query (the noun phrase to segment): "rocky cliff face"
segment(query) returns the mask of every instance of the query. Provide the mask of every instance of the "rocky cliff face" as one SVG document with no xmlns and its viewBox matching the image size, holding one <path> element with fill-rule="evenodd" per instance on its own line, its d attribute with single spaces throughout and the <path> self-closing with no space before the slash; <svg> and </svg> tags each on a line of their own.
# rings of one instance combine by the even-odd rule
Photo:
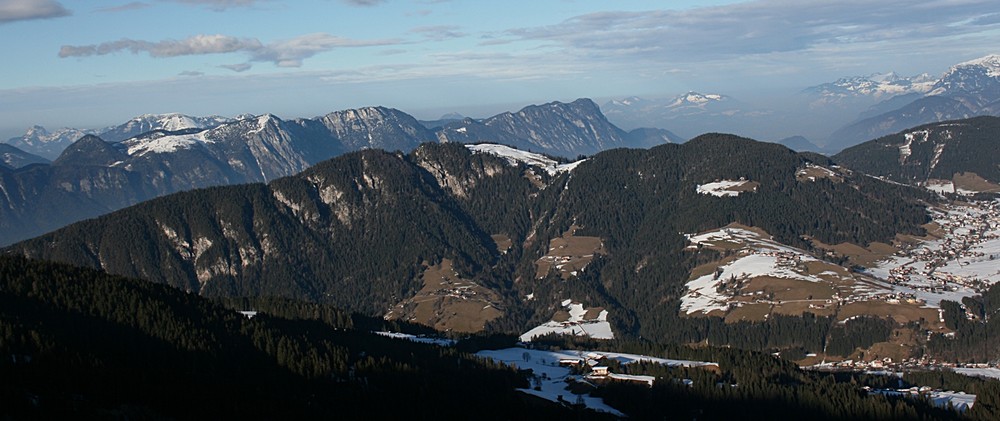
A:
<svg viewBox="0 0 1000 421">
<path fill-rule="evenodd" d="M 517 112 L 502 113 L 479 122 L 469 119 L 447 125 L 438 135 L 438 140 L 464 143 L 493 142 L 511 145 L 520 149 L 566 157 L 574 157 L 581 154 L 588 155 L 607 149 L 630 146 L 626 138 L 627 134 L 609 122 L 590 99 L 579 99 L 571 103 L 561 103 L 557 102 L 526 107 Z"/>
</svg>

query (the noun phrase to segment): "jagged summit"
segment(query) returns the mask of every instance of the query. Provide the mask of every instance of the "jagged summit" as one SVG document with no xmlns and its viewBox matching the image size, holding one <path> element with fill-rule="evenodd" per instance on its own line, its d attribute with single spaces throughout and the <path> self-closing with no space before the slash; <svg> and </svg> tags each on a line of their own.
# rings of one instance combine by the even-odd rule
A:
<svg viewBox="0 0 1000 421">
<path fill-rule="evenodd" d="M 704 94 L 693 91 L 686 92 L 687 93 L 677 96 L 670 105 L 670 107 L 694 107 L 703 108 L 714 103 L 720 103 L 729 99 L 727 96 L 716 94 Z"/>
<path fill-rule="evenodd" d="M 952 68 L 950 72 L 962 68 L 975 67 L 979 67 L 987 69 L 989 73 L 989 75 L 995 77 L 1000 76 L 1000 55 L 996 54 L 992 54 L 958 64 Z"/>
</svg>

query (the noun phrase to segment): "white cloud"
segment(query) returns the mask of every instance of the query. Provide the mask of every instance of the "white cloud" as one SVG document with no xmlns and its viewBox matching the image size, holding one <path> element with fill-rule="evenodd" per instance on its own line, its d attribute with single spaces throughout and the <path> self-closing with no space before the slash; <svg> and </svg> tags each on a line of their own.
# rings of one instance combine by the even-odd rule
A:
<svg viewBox="0 0 1000 421">
<path fill-rule="evenodd" d="M 0 0 L 0 24 L 8 23 L 17 21 L 60 17 L 70 15 L 70 11 L 63 7 L 58 1 L 48 0 Z"/>
<path fill-rule="evenodd" d="M 578 54 L 593 57 L 617 57 L 633 59 L 698 61 L 813 50 L 825 46 L 862 45 L 873 52 L 888 43 L 929 39 L 948 40 L 952 37 L 975 33 L 999 27 L 995 0 L 969 0 L 960 2 L 929 0 L 888 0 L 884 1 L 834 0 L 808 1 L 778 0 L 760 0 L 737 4 L 681 10 L 659 10 L 639 12 L 600 12 L 578 16 L 554 25 L 508 30 L 501 39 L 541 42 L 556 48 L 565 48 Z"/>
<path fill-rule="evenodd" d="M 253 65 L 249 63 L 238 63 L 234 64 L 220 65 L 219 67 L 234 71 L 235 72 L 243 72 L 250 69 Z"/>
<path fill-rule="evenodd" d="M 274 42 L 253 51 L 251 61 L 264 62 L 271 62 L 280 67 L 300 67 L 304 59 L 309 58 L 317 54 L 340 48 L 380 46 L 399 44 L 399 40 L 358 40 L 336 36 L 325 33 L 313 33 L 287 40 Z"/>
<path fill-rule="evenodd" d="M 78 57 L 109 54 L 121 51 L 131 51 L 134 55 L 144 51 L 153 57 L 173 57 L 177 56 L 228 53 L 240 51 L 254 51 L 263 47 L 259 40 L 248 38 L 239 38 L 222 35 L 197 35 L 181 40 L 169 40 L 154 42 L 126 39 L 93 45 L 75 46 L 63 45 L 59 52 L 59 57 Z"/>
<path fill-rule="evenodd" d="M 374 6 L 385 2 L 385 0 L 341 0 L 347 4 L 357 6 Z"/>
<path fill-rule="evenodd" d="M 125 4 L 117 6 L 107 7 L 96 10 L 99 12 L 105 12 L 110 13 L 144 9 L 150 7 L 150 4 L 136 1 Z"/>
<path fill-rule="evenodd" d="M 163 1 L 168 1 L 178 3 L 195 5 L 200 6 L 204 6 L 212 10 L 219 11 L 223 11 L 229 8 L 236 7 L 250 7 L 264 0 L 160 0 Z"/>
<path fill-rule="evenodd" d="M 248 54 L 252 62 L 270 62 L 280 67 L 300 67 L 303 60 L 318 54 L 340 48 L 390 45 L 400 43 L 395 40 L 358 40 L 340 37 L 324 33 L 314 33 L 265 45 L 256 38 L 240 38 L 223 35 L 197 35 L 181 40 L 168 40 L 155 42 L 126 39 L 98 44 L 77 46 L 65 45 L 60 48 L 59 57 L 81 57 L 110 54 L 125 51 L 135 54 L 146 52 L 152 57 L 171 57 L 193 55 L 218 54 L 240 52 Z M 227 65 L 221 66 L 238 72 L 249 69 L 249 63 Z"/>
<path fill-rule="evenodd" d="M 441 41 L 449 39 L 460 38 L 467 36 L 467 34 L 459 31 L 460 27 L 453 25 L 440 25 L 436 26 L 426 26 L 414 28 L 408 32 L 421 35 L 430 40 L 437 41 Z"/>
</svg>

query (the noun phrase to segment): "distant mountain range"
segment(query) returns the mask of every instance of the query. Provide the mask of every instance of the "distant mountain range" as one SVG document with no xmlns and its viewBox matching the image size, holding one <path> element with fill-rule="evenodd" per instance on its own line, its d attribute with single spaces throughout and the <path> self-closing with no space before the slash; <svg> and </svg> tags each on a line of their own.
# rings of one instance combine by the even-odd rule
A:
<svg viewBox="0 0 1000 421">
<path fill-rule="evenodd" d="M 1000 115 L 1000 55 L 991 55 L 953 66 L 939 78 L 929 82 L 926 77 L 920 77 L 920 82 L 906 81 L 912 89 L 900 92 L 899 96 L 876 105 L 874 110 L 862 114 L 861 119 L 837 130 L 831 136 L 826 149 L 835 150 L 842 149 L 862 142 L 923 124 L 971 117 L 981 115 Z"/>
<path fill-rule="evenodd" d="M 568 297 L 608 309 L 614 330 L 651 337 L 697 337 L 702 322 L 679 317 L 677 306 L 694 259 L 683 233 L 696 233 L 738 222 L 768 231 L 778 241 L 810 247 L 803 235 L 826 243 L 888 241 L 898 232 L 920 233 L 926 220 L 922 191 L 848 173 L 820 182 L 797 176 L 801 169 L 831 165 L 824 157 L 796 153 L 784 147 L 728 135 L 705 135 L 680 145 L 668 144 L 649 149 L 613 149 L 568 166 L 506 147 L 473 148 L 453 143 L 426 143 L 407 154 L 370 149 L 351 153 L 323 162 L 298 174 L 268 182 L 181 192 L 76 224 L 8 248 L 7 252 L 40 259 L 61 261 L 167 284 L 209 297 L 277 296 L 321 302 L 374 316 L 409 315 L 432 325 L 456 311 L 487 318 L 487 324 L 518 329 L 532 321 L 550 321 L 555 304 Z M 705 193 L 702 188 L 720 180 L 739 180 L 747 188 L 725 197 Z M 449 285 L 434 279 L 446 266 Z M 846 217 L 865 213 L 869 218 Z"/>
<path fill-rule="evenodd" d="M 31 164 L 48 163 L 49 160 L 33 154 L 26 152 L 11 145 L 3 143 L 0 143 L 0 167 L 11 169 L 20 168 Z"/>
<path fill-rule="evenodd" d="M 606 102 L 600 107 L 604 114 L 617 125 L 627 128 L 642 127 L 655 127 L 668 128 L 685 139 L 709 132 L 723 132 L 740 133 L 739 128 L 748 121 L 768 114 L 769 112 L 753 108 L 749 105 L 722 94 L 705 94 L 691 91 L 672 98 L 660 99 L 648 99 L 635 96 Z"/>
<path fill-rule="evenodd" d="M 193 117 L 175 113 L 168 114 L 148 114 L 139 116 L 119 125 L 96 130 L 84 130 L 69 128 L 64 128 L 51 132 L 40 126 L 34 126 L 28 129 L 24 135 L 7 140 L 7 143 L 27 152 L 52 160 L 56 159 L 66 147 L 86 135 L 96 135 L 108 142 L 118 142 L 134 136 L 155 130 L 164 130 L 173 131 L 198 128 L 204 129 L 215 127 L 222 124 L 234 121 L 234 119 L 216 116 L 204 117 Z"/>
<path fill-rule="evenodd" d="M 792 136 L 778 141 L 778 143 L 798 152 L 818 152 L 822 151 L 822 148 L 816 145 L 803 136 Z"/>
<path fill-rule="evenodd" d="M 708 132 L 734 133 L 769 141 L 802 136 L 814 141 L 815 150 L 832 153 L 862 142 L 923 124 L 982 115 L 1000 115 L 1000 56 L 991 55 L 955 65 L 938 78 L 927 73 L 906 77 L 891 72 L 847 77 L 807 88 L 790 98 L 767 98 L 767 106 L 737 100 L 725 94 L 689 92 L 670 98 L 643 98 L 634 96 L 607 101 L 600 107 L 610 121 L 621 127 L 665 127 L 685 138 Z"/>
<path fill-rule="evenodd" d="M 878 73 L 866 76 L 845 77 L 832 82 L 808 88 L 802 93 L 816 97 L 813 104 L 817 106 L 822 105 L 844 103 L 859 99 L 867 100 L 871 99 L 879 101 L 902 95 L 919 94 L 927 94 L 933 87 L 937 80 L 927 73 L 911 77 L 902 77 L 893 72 L 887 73 Z"/>
<path fill-rule="evenodd" d="M 479 121 L 468 118 L 445 125 L 437 134 L 437 139 L 442 142 L 476 143 L 483 142 L 492 142 L 504 144 L 526 150 L 566 157 L 593 154 L 603 150 L 622 147 L 645 147 L 681 140 L 675 135 L 666 130 L 648 129 L 638 129 L 632 132 L 625 132 L 609 122 L 595 103 L 588 99 L 581 99 L 568 104 L 555 102 L 541 105 L 528 106 L 515 113 L 507 112 Z"/>
<path fill-rule="evenodd" d="M 37 235 L 81 219 L 89 218 L 165 194 L 202 187 L 266 181 L 295 174 L 323 160 L 351 151 L 373 148 L 409 152 L 424 142 L 500 142 L 526 150 L 566 157 L 592 154 L 605 149 L 624 147 L 650 147 L 678 139 L 672 133 L 661 129 L 638 129 L 628 133 L 609 123 L 591 100 L 583 99 L 568 103 L 557 102 L 525 108 L 515 113 L 505 113 L 480 121 L 465 119 L 431 130 L 406 113 L 386 107 L 372 107 L 334 112 L 312 119 L 283 120 L 268 114 L 231 120 L 219 117 L 198 118 L 176 114 L 143 116 L 101 132 L 115 141 L 88 133 L 60 151 L 50 165 L 24 165 L 46 161 L 5 144 L 4 163 L 0 173 L 0 186 L 6 194 L 0 198 L 0 245 Z M 64 137 L 39 137 L 44 129 L 32 129 L 33 135 L 14 139 L 51 152 Z M 67 130 L 62 135 L 84 132 Z"/>
</svg>

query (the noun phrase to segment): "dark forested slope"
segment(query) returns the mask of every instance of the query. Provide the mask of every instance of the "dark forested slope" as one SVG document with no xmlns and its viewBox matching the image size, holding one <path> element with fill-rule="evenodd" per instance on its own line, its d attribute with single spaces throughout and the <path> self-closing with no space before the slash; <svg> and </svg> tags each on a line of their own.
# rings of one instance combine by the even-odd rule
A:
<svg viewBox="0 0 1000 421">
<path fill-rule="evenodd" d="M 15 419 L 291 419 L 315 418 L 384 419 L 395 417 L 438 418 L 464 418 L 475 412 L 477 418 L 496 419 L 574 416 L 570 411 L 529 399 L 513 389 L 529 385 L 515 372 L 455 350 L 391 339 L 352 329 L 351 317 L 317 318 L 283 318 L 261 313 L 250 319 L 235 311 L 169 287 L 56 264 L 0 256 L 0 393 L 0 417 Z"/>
<path fill-rule="evenodd" d="M 704 332 L 703 320 L 677 320 L 678 296 L 699 255 L 687 251 L 683 235 L 737 222 L 762 228 L 783 242 L 808 248 L 807 235 L 827 243 L 888 241 L 898 232 L 920 233 L 927 217 L 922 200 L 931 200 L 923 191 L 844 172 L 834 178 L 803 180 L 795 173 L 808 165 L 831 165 L 825 158 L 729 135 L 705 135 L 682 145 L 665 145 L 648 150 L 619 149 L 598 154 L 569 171 L 550 174 L 535 166 L 513 165 L 496 156 L 474 153 L 458 144 L 425 144 L 409 155 L 371 150 L 349 154 L 323 163 L 299 175 L 261 184 L 215 188 L 168 196 L 12 246 L 6 252 L 82 265 L 168 284 L 208 296 L 276 295 L 327 303 L 377 316 L 419 291 L 422 270 L 445 259 L 453 261 L 460 275 L 498 294 L 503 315 L 491 325 L 494 330 L 519 331 L 531 322 L 547 319 L 566 296 L 611 308 L 615 327 L 621 334 L 666 335 L 678 340 L 698 339 Z M 599 237 L 603 249 L 573 282 L 560 282 L 557 273 L 536 277 L 537 261 L 549 251 L 553 240 L 568 235 Z M 748 185 L 739 196 L 719 197 L 698 192 L 699 187 L 715 181 L 743 179 Z M 501 250 L 491 237 L 508 239 L 510 247 Z M 522 299 L 532 293 L 537 300 Z"/>
</svg>

